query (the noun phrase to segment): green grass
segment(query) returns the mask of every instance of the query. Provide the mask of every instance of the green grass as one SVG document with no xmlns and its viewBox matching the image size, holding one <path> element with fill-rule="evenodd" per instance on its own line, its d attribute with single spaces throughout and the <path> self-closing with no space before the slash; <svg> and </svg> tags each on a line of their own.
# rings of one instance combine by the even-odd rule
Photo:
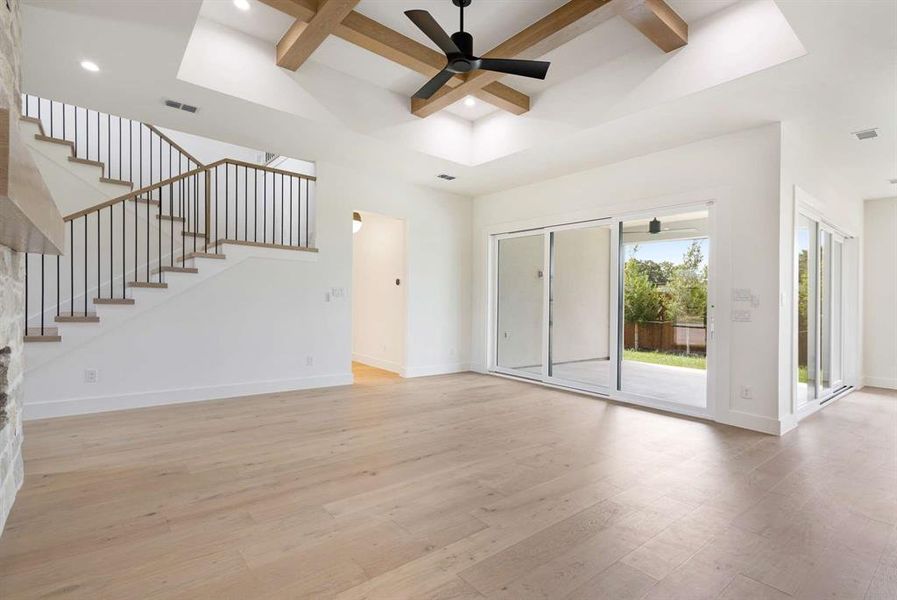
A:
<svg viewBox="0 0 897 600">
<path fill-rule="evenodd" d="M 808 372 L 808 366 L 804 365 L 799 365 L 799 374 L 798 378 L 799 382 L 803 383 L 807 383 L 809 381 Z"/>
<path fill-rule="evenodd" d="M 624 349 L 623 354 L 624 360 L 678 367 L 683 367 L 706 370 L 706 357 L 695 355 L 684 355 L 651 351 L 638 351 L 630 349 Z"/>
</svg>

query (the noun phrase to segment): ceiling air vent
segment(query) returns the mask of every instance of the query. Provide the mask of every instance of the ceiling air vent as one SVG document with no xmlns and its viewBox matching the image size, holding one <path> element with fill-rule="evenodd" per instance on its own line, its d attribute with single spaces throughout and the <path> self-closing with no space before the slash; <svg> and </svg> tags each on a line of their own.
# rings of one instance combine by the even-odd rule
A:
<svg viewBox="0 0 897 600">
<path fill-rule="evenodd" d="M 854 132 L 852 134 L 859 140 L 863 140 L 870 139 L 878 137 L 878 133 L 877 128 L 868 129 Z"/>
<path fill-rule="evenodd" d="M 190 113 L 194 113 L 198 110 L 196 106 L 186 104 L 172 100 L 168 99 L 164 101 L 165 105 L 172 108 L 183 110 Z"/>
<path fill-rule="evenodd" d="M 456 177 L 448 174 L 442 173 L 444 174 L 439 174 L 437 177 L 444 180 L 448 181 L 452 181 L 456 179 Z"/>
</svg>

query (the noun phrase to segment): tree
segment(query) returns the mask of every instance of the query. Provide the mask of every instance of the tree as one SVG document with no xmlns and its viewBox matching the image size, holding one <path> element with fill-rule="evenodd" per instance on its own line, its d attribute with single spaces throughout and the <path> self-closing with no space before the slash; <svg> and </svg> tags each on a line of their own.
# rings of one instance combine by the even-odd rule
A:
<svg viewBox="0 0 897 600">
<path fill-rule="evenodd" d="M 703 251 L 700 240 L 693 240 L 683 255 L 682 262 L 675 266 L 673 273 L 666 288 L 665 315 L 667 320 L 685 322 L 699 320 L 703 322 L 706 317 L 707 295 L 707 267 L 704 263 Z"/>
<path fill-rule="evenodd" d="M 624 267 L 624 313 L 626 321 L 634 323 L 634 341 L 635 349 L 639 350 L 639 323 L 658 320 L 663 310 L 663 303 L 662 296 L 643 269 L 642 263 L 633 257 L 627 260 Z"/>
</svg>

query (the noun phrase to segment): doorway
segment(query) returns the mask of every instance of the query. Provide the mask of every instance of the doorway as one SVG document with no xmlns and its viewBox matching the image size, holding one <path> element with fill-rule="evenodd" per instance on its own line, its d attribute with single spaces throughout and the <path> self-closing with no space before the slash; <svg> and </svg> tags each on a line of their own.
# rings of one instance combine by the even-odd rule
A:
<svg viewBox="0 0 897 600">
<path fill-rule="evenodd" d="M 353 229 L 352 320 L 353 324 L 352 345 L 352 362 L 402 375 L 405 367 L 405 322 L 406 318 L 405 269 L 406 260 L 405 225 L 403 220 L 364 211 L 353 212 Z"/>
</svg>

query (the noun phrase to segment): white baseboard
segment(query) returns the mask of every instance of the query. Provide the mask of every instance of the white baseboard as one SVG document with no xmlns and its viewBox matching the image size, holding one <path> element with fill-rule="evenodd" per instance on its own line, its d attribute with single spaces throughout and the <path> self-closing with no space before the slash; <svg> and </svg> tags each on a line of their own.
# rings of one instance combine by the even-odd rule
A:
<svg viewBox="0 0 897 600">
<path fill-rule="evenodd" d="M 119 395 L 73 398 L 43 402 L 24 403 L 24 420 L 32 420 L 173 404 L 222 399 L 269 393 L 347 385 L 351 385 L 354 381 L 351 373 L 302 378 L 262 381 L 216 386 L 162 390 Z"/>
<path fill-rule="evenodd" d="M 353 362 L 357 362 L 369 366 L 399 374 L 401 375 L 404 369 L 400 364 L 390 361 L 366 355 L 353 353 L 352 358 Z"/>
<path fill-rule="evenodd" d="M 755 431 L 776 435 L 782 435 L 792 428 L 793 426 L 778 419 L 735 410 L 728 410 L 723 414 L 717 415 L 715 419 L 717 422 Z"/>
<path fill-rule="evenodd" d="M 405 368 L 401 374 L 403 377 L 410 378 L 449 374 L 469 371 L 470 365 L 465 363 L 452 363 L 448 364 L 434 365 L 412 367 Z"/>
<path fill-rule="evenodd" d="M 878 377 L 866 375 L 864 378 L 864 386 L 891 389 L 897 389 L 897 378 L 883 377 Z"/>
</svg>

